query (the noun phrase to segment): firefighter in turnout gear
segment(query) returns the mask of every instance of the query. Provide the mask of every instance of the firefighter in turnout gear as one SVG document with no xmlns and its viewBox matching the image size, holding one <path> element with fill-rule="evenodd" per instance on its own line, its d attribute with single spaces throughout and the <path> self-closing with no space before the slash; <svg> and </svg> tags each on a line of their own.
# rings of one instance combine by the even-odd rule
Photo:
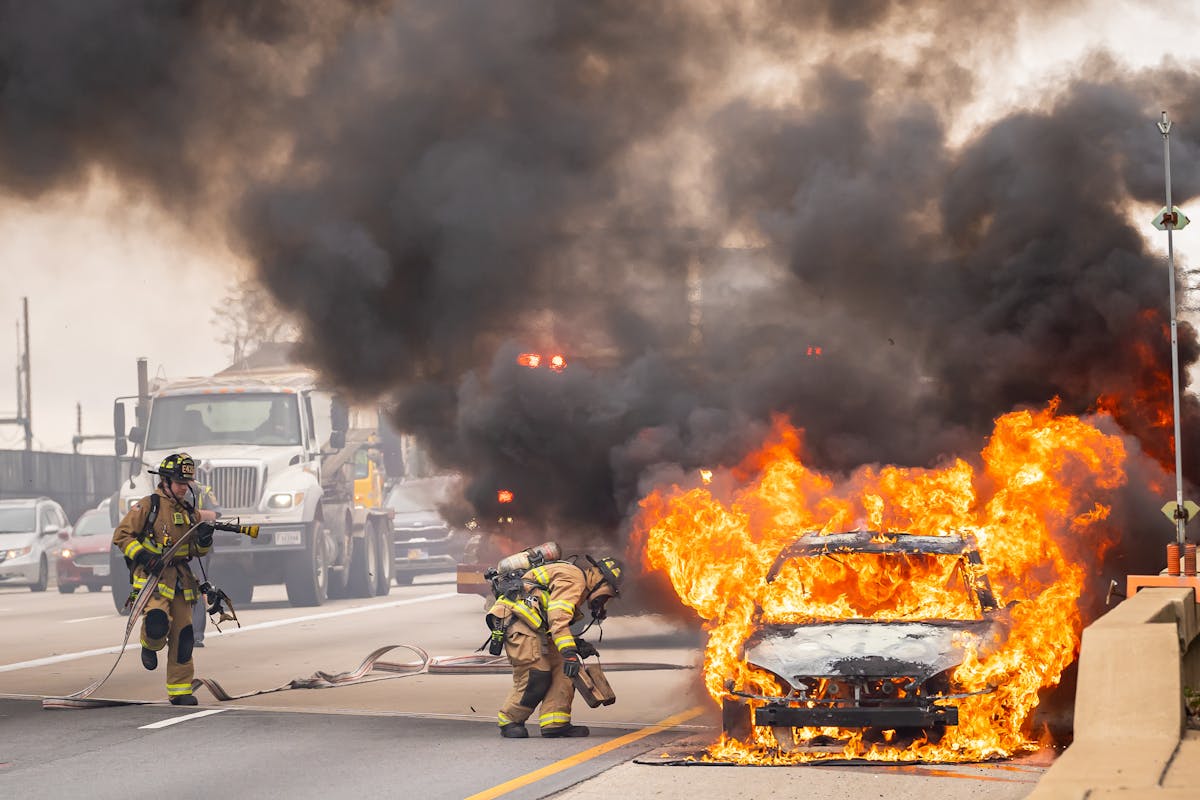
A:
<svg viewBox="0 0 1200 800">
<path fill-rule="evenodd" d="M 197 523 L 215 521 L 218 516 L 211 493 L 195 485 L 195 463 L 187 453 L 168 455 L 152 473 L 159 475 L 159 483 L 154 494 L 133 504 L 114 532 L 113 542 L 132 566 L 131 581 L 134 592 L 149 591 L 154 593 L 145 605 L 141 634 L 141 662 L 148 671 L 158 668 L 158 652 L 167 646 L 166 688 L 170 702 L 175 705 L 193 706 L 198 703 L 192 694 L 194 637 L 192 610 L 200 595 L 199 584 L 189 566 L 189 559 L 207 554 L 212 546 L 213 528 L 203 525 L 188 543 L 178 550 L 167 564 L 160 563 L 159 556 Z M 157 571 L 157 577 L 151 586 L 147 582 Z"/>
<path fill-rule="evenodd" d="M 618 594 L 624 570 L 620 562 L 610 557 L 594 560 L 589 556 L 582 567 L 568 561 L 552 561 L 530 569 L 521 576 L 521 586 L 499 595 L 486 617 L 494 642 L 503 641 L 504 650 L 513 669 L 513 688 L 497 716 L 501 735 L 506 738 L 528 738 L 526 722 L 540 704 L 538 720 L 541 736 L 550 738 L 588 736 L 589 728 L 571 724 L 571 709 L 575 691 L 573 679 L 582 668 L 581 660 L 597 652 L 589 643 L 572 635 L 570 627 L 584 618 L 587 609 L 595 621 L 604 620 L 606 602 Z"/>
</svg>

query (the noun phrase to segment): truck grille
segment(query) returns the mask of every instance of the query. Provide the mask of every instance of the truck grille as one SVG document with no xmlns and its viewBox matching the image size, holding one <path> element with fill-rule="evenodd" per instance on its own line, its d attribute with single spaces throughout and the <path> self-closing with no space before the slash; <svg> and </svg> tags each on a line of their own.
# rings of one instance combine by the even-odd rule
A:
<svg viewBox="0 0 1200 800">
<path fill-rule="evenodd" d="M 258 504 L 258 469 L 252 466 L 220 466 L 198 470 L 198 483 L 210 486 L 220 507 L 226 511 L 236 511 L 252 509 Z"/>
</svg>

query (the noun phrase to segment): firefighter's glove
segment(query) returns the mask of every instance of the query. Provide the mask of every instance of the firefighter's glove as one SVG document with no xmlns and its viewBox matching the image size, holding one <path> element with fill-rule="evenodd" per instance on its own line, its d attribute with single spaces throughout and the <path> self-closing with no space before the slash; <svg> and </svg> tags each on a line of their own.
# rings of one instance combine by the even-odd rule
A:
<svg viewBox="0 0 1200 800">
<path fill-rule="evenodd" d="M 210 548 L 213 543 L 214 528 L 210 523 L 204 522 L 197 525 L 196 538 L 197 544 L 202 548 Z"/>
<path fill-rule="evenodd" d="M 134 561 L 144 569 L 147 574 L 152 573 L 158 569 L 160 559 L 148 550 L 143 549 L 138 551 L 134 557 Z"/>
<path fill-rule="evenodd" d="M 563 665 L 563 673 L 568 678 L 574 678 L 581 672 L 581 662 L 578 649 L 572 648 L 568 648 L 562 651 Z"/>
<path fill-rule="evenodd" d="M 499 629 L 492 630 L 488 644 L 488 652 L 494 656 L 499 656 L 503 653 L 505 635 L 503 630 Z"/>
<path fill-rule="evenodd" d="M 589 642 L 580 638 L 576 637 L 576 642 L 579 656 L 582 660 L 594 656 L 598 656 L 598 652 L 594 646 Z"/>
</svg>

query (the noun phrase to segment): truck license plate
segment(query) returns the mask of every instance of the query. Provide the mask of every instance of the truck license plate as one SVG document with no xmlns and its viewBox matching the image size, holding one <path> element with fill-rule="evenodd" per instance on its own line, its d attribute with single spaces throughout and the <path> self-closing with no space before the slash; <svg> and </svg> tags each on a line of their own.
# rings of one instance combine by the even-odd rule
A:
<svg viewBox="0 0 1200 800">
<path fill-rule="evenodd" d="M 297 530 L 295 531 L 282 531 L 276 532 L 274 541 L 276 545 L 298 545 L 302 543 L 302 532 Z"/>
<path fill-rule="evenodd" d="M 101 564 L 93 567 L 93 572 L 95 576 L 108 576 L 110 573 L 110 566 L 107 564 Z"/>
<path fill-rule="evenodd" d="M 428 558 L 428 554 L 427 550 L 419 549 L 408 549 L 408 558 L 415 560 Z"/>
</svg>

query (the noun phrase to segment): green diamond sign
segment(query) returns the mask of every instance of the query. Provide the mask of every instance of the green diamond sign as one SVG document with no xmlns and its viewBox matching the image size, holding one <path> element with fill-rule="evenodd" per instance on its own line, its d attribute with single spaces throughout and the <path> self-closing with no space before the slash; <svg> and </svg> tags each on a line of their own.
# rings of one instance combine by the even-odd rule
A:
<svg viewBox="0 0 1200 800">
<path fill-rule="evenodd" d="M 1165 205 L 1152 221 L 1152 223 L 1158 230 L 1167 230 L 1168 226 L 1173 230 L 1181 230 L 1187 226 L 1190 221 L 1177 206 L 1173 206 L 1169 213 Z"/>
</svg>

